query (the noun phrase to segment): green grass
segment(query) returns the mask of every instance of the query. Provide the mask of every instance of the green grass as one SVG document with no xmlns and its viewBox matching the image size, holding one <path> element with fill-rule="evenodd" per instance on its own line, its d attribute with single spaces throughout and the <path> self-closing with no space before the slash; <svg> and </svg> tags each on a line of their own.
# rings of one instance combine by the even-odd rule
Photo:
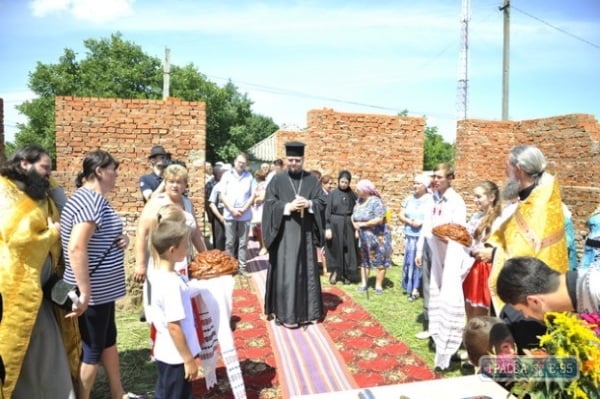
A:
<svg viewBox="0 0 600 399">
<path fill-rule="evenodd" d="M 423 326 L 421 320 L 423 311 L 421 299 L 410 303 L 403 293 L 400 283 L 401 279 L 401 267 L 396 265 L 387 271 L 384 283 L 384 295 L 374 295 L 374 272 L 370 278 L 369 284 L 370 288 L 368 297 L 365 292 L 357 292 L 357 284 L 345 285 L 339 283 L 335 286 L 344 291 L 371 314 L 394 336 L 409 346 L 414 353 L 425 361 L 429 366 L 433 367 L 434 352 L 430 349 L 428 340 L 420 340 L 415 338 L 415 334 L 421 331 Z M 139 309 L 122 309 L 117 312 L 118 346 L 120 355 L 121 371 L 124 387 L 131 392 L 147 394 L 153 392 L 156 376 L 155 365 L 150 361 L 149 342 L 149 329 L 147 325 L 139 321 Z M 92 399 L 102 399 L 110 397 L 107 383 L 101 368 L 93 392 Z M 451 368 L 444 373 L 444 377 L 451 377 L 460 375 L 459 364 L 452 363 Z M 322 277 L 323 288 L 329 285 L 328 275 Z"/>
<path fill-rule="evenodd" d="M 369 296 L 364 292 L 359 292 L 356 285 L 347 285 L 339 284 L 335 285 L 343 290 L 355 301 L 365 308 L 368 312 L 384 326 L 387 331 L 410 347 L 413 352 L 433 368 L 435 351 L 430 348 L 429 340 L 419 340 L 414 335 L 423 330 L 423 303 L 421 298 L 409 303 L 407 295 L 404 295 L 401 283 L 402 267 L 396 264 L 387 270 L 383 285 L 384 293 L 380 295 L 374 295 L 375 272 L 371 273 L 369 280 Z M 450 368 L 444 372 L 444 377 L 460 376 L 460 364 L 452 362 Z M 324 287 L 329 284 L 328 276 L 324 276 L 321 283 Z"/>
</svg>

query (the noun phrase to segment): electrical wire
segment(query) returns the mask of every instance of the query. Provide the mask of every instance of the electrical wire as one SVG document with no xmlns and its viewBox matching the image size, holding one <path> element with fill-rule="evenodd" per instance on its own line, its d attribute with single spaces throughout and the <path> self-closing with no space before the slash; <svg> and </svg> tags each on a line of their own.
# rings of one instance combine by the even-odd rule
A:
<svg viewBox="0 0 600 399">
<path fill-rule="evenodd" d="M 515 10 L 520 13 L 525 15 L 562 33 L 573 38 L 589 45 L 598 49 L 600 49 L 600 45 L 599 45 L 588 40 L 580 37 L 574 34 L 563 29 L 553 25 L 542 19 L 531 14 L 516 7 L 511 3 L 510 8 Z"/>
</svg>

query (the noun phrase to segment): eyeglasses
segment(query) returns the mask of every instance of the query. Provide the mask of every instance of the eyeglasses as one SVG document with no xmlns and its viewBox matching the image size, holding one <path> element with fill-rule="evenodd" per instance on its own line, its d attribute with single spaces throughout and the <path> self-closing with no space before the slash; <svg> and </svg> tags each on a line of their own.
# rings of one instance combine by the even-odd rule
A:
<svg viewBox="0 0 600 399">
<path fill-rule="evenodd" d="M 438 179 L 443 179 L 447 176 L 441 175 L 433 175 L 433 177 L 432 175 L 433 179 L 440 180 Z"/>
<path fill-rule="evenodd" d="M 290 163 L 298 163 L 302 162 L 302 158 L 287 158 L 287 162 Z"/>
</svg>

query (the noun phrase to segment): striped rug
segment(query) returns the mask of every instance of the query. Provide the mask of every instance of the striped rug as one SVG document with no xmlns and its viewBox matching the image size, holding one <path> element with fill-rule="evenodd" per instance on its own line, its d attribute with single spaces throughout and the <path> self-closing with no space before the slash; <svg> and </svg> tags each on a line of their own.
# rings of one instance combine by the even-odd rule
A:
<svg viewBox="0 0 600 399">
<path fill-rule="evenodd" d="M 249 277 L 238 275 L 234 292 L 232 326 L 235 330 L 234 337 L 248 399 L 275 399 L 314 394 L 440 378 L 425 362 L 413 353 L 407 345 L 393 336 L 368 312 L 340 288 L 327 285 L 323 285 L 323 300 L 326 316 L 323 323 L 309 326 L 305 329 L 288 329 L 266 320 L 264 313 L 264 297 L 268 259 L 264 256 L 257 256 L 256 242 L 251 242 L 248 265 Z M 217 367 L 218 385 L 209 391 L 205 389 L 204 379 L 194 382 L 194 394 L 196 399 L 234 399 L 224 365 L 220 361 Z"/>
<path fill-rule="evenodd" d="M 291 396 L 331 392 L 358 388 L 359 386 L 345 366 L 344 360 L 337 349 L 335 344 L 325 330 L 322 324 L 310 324 L 307 328 L 291 329 L 276 325 L 274 320 L 267 322 L 269 334 L 274 349 L 278 372 L 284 398 Z M 264 308 L 264 299 L 268 261 L 267 256 L 255 256 L 247 265 L 259 299 Z"/>
</svg>

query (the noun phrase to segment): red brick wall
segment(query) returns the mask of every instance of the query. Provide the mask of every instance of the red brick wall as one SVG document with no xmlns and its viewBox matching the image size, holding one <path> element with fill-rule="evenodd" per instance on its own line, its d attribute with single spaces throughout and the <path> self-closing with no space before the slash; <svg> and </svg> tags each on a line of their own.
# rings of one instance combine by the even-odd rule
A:
<svg viewBox="0 0 600 399">
<path fill-rule="evenodd" d="M 394 252 L 398 255 L 402 249 L 400 233 L 401 227 L 397 219 L 397 215 L 402 201 L 412 188 L 412 181 L 414 174 L 422 172 L 425 122 L 424 118 L 364 114 L 342 113 L 328 109 L 308 111 L 308 129 L 301 131 L 278 131 L 276 135 L 277 157 L 285 159 L 285 142 L 298 140 L 306 143 L 304 168 L 308 170 L 315 169 L 319 170 L 324 174 L 330 174 L 337 182 L 337 174 L 345 168 L 352 173 L 352 188 L 361 179 L 365 178 L 373 181 L 387 206 L 391 209 L 394 215 L 393 222 L 395 243 Z"/>
<path fill-rule="evenodd" d="M 489 179 L 502 186 L 505 180 L 505 164 L 510 147 L 521 144 L 534 144 L 542 150 L 547 158 L 549 171 L 557 176 L 562 189 L 564 201 L 572 212 L 580 249 L 582 245 L 582 238 L 587 232 L 585 223 L 590 214 L 599 205 L 600 177 L 595 171 L 599 162 L 600 142 L 600 126 L 593 115 L 576 114 L 524 121 L 502 121 L 468 120 L 459 122 L 456 140 L 456 179 L 453 185 L 465 200 L 469 208 L 469 215 L 474 211 L 472 190 L 479 181 Z M 412 175 L 421 171 L 422 165 L 425 123 L 424 118 L 340 113 L 329 109 L 309 111 L 308 116 L 308 128 L 302 131 L 278 131 L 275 138 L 278 157 L 284 158 L 284 142 L 298 140 L 306 143 L 305 169 L 318 169 L 324 174 L 330 174 L 336 178 L 340 170 L 347 169 L 353 174 L 353 185 L 362 178 L 370 178 L 381 192 L 385 203 L 397 215 L 402 200 L 411 190 Z M 394 237 L 394 251 L 397 256 L 402 250 L 401 225 L 395 216 L 392 222 Z"/>
<path fill-rule="evenodd" d="M 496 122 L 480 120 L 468 120 L 459 122 L 456 141 L 456 165 L 457 177 L 455 185 L 464 197 L 468 204 L 472 205 L 472 190 L 479 180 L 489 179 L 503 186 L 505 179 L 505 166 L 510 148 L 520 144 L 535 144 L 546 156 L 548 164 L 547 170 L 558 178 L 562 191 L 563 200 L 571 210 L 581 249 L 582 236 L 587 233 L 585 222 L 600 202 L 600 175 L 596 172 L 600 161 L 600 126 L 593 115 L 573 114 L 547 118 L 522 121 L 510 121 Z"/>
<path fill-rule="evenodd" d="M 197 209 L 203 209 L 204 193 L 204 170 L 206 133 L 206 123 L 205 102 L 187 102 L 172 98 L 165 101 L 159 100 L 136 100 L 92 98 L 56 97 L 56 133 L 57 175 L 69 194 L 75 190 L 73 180 L 82 167 L 82 161 L 86 153 L 92 150 L 101 149 L 108 151 L 120 162 L 118 183 L 114 191 L 109 194 L 110 203 L 119 211 L 126 213 L 138 213 L 143 205 L 138 183 L 139 176 L 151 172 L 148 156 L 153 145 L 161 144 L 175 158 L 187 163 L 189 170 L 190 197 Z"/>
</svg>

